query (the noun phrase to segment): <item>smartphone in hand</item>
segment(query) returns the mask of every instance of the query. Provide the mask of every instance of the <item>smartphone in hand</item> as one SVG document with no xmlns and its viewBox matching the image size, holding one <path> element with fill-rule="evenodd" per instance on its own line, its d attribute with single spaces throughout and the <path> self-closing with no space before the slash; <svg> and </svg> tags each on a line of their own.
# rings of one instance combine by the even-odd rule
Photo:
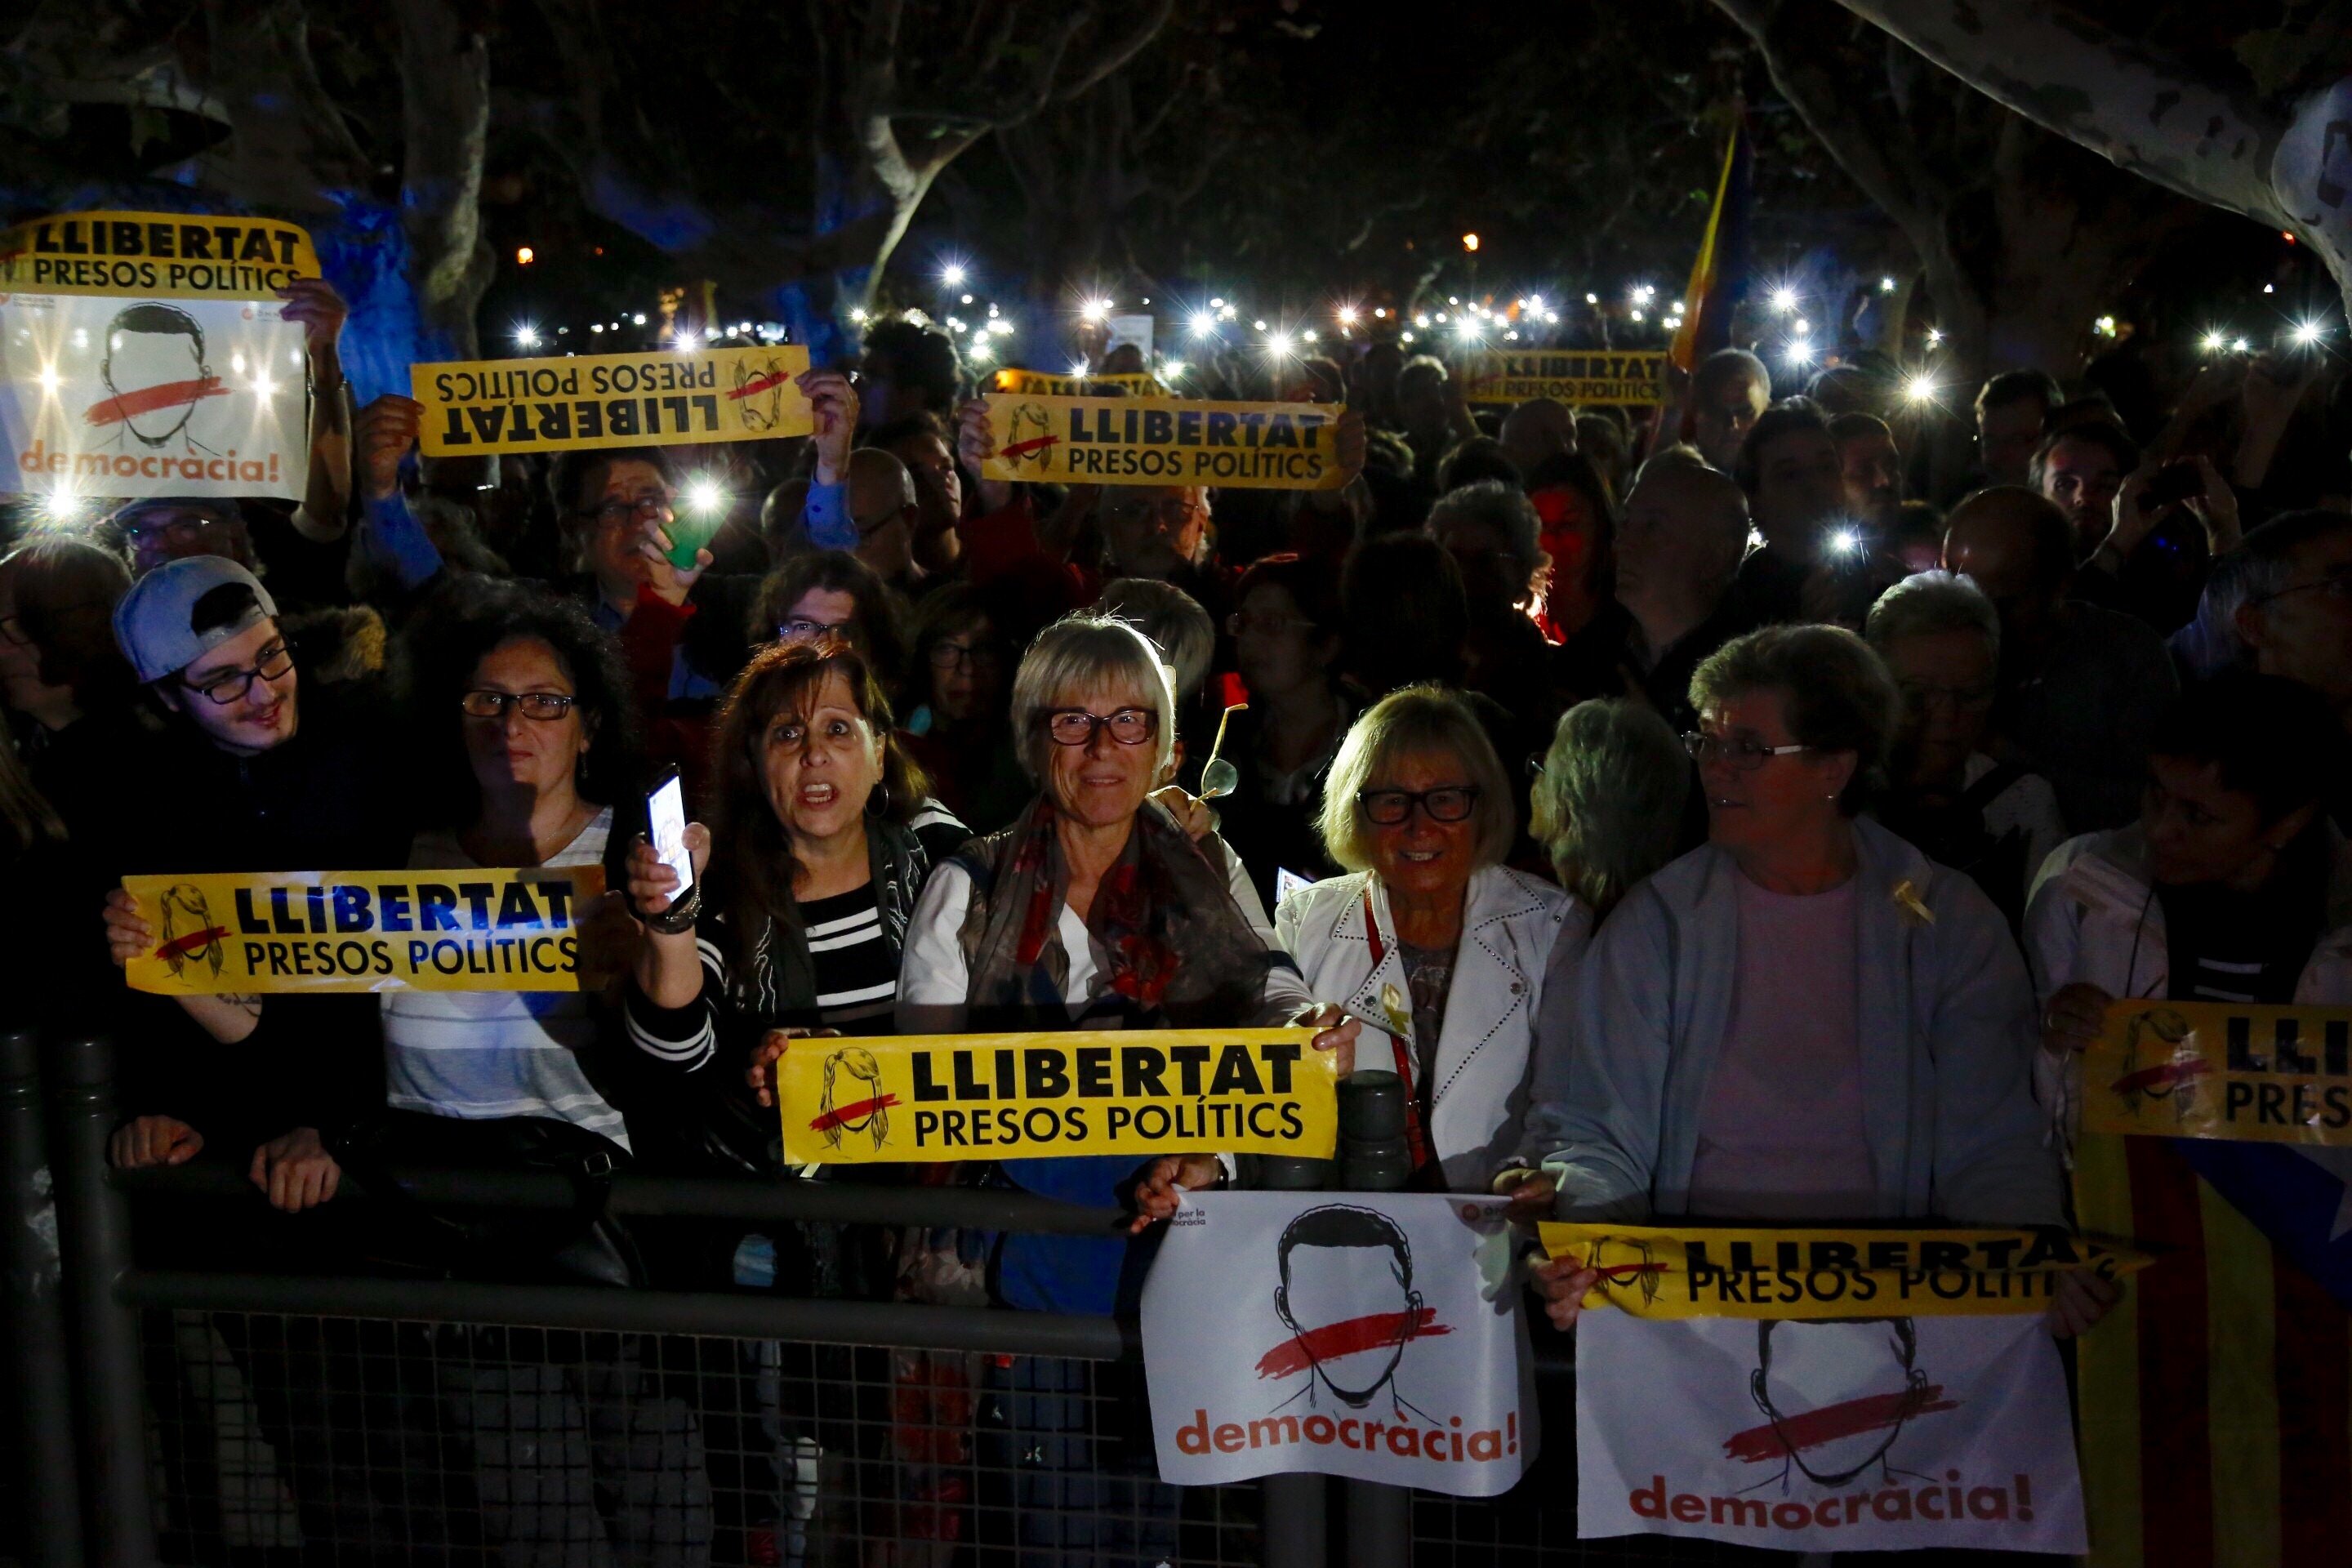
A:
<svg viewBox="0 0 2352 1568">
<path fill-rule="evenodd" d="M 678 890 L 669 908 L 674 909 L 693 893 L 695 879 L 691 858 L 684 839 L 687 819 L 683 798 L 682 780 L 674 771 L 646 795 L 649 839 L 658 858 L 678 877 Z"/>
</svg>

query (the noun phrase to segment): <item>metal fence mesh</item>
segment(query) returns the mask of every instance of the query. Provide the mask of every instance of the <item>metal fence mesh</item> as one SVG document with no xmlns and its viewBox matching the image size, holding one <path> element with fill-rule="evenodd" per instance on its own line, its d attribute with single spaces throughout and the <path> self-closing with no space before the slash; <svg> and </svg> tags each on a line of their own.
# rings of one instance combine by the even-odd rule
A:
<svg viewBox="0 0 2352 1568">
<path fill-rule="evenodd" d="M 1174 1489 L 1155 1480 L 1141 1368 L 1124 1363 L 669 1334 L 638 1334 L 157 1308 L 142 1313 L 152 1488 L 165 1564 L 481 1564 L 507 1568 L 679 1568 L 708 1563 L 828 1568 L 1210 1568 L 1265 1563 L 1256 1484 Z M 1568 1380 L 1543 1380 L 1546 1449 L 1510 1495 L 1484 1502 L 1416 1493 L 1411 1514 L 1415 1568 L 1714 1563 L 1735 1554 L 1705 1542 L 1648 1538 L 1579 1542 Z M 1332 1562 L 1347 1562 L 1332 1484 Z"/>
<path fill-rule="evenodd" d="M 165 1563 L 493 1563 L 510 1568 L 728 1563 L 908 1568 L 958 1565 L 1255 1564 L 1259 1560 L 1255 1485 L 1177 1490 L 1153 1479 L 1139 1369 L 1122 1363 L 672 1335 L 636 1335 L 261 1314 L 156 1310 L 142 1315 L 152 1458 Z"/>
</svg>

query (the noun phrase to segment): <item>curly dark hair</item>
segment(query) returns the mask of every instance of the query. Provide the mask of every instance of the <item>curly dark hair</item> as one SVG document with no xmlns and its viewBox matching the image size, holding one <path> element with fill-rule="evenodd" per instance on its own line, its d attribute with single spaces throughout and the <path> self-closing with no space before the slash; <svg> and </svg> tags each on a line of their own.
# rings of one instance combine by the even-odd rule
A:
<svg viewBox="0 0 2352 1568">
<path fill-rule="evenodd" d="M 771 723 L 781 714 L 804 711 L 829 679 L 837 675 L 845 682 L 853 705 L 882 747 L 879 789 L 885 796 L 881 816 L 901 824 L 910 820 L 928 790 L 928 780 L 898 742 L 888 696 L 866 657 L 847 641 L 830 637 L 806 643 L 772 643 L 758 650 L 737 678 L 719 709 L 713 744 L 714 802 L 711 816 L 711 851 L 705 875 L 706 897 L 727 914 L 734 941 L 750 944 L 769 922 L 795 932 L 800 921 L 793 888 L 800 869 L 787 832 L 766 795 L 762 743 Z"/>
<path fill-rule="evenodd" d="M 573 685 L 576 709 L 592 738 L 576 786 L 583 798 L 601 806 L 630 802 L 644 780 L 638 730 L 628 675 L 616 639 L 595 625 L 583 605 L 540 585 L 508 580 L 461 578 L 420 614 L 402 636 L 394 679 L 423 771 L 426 822 L 457 827 L 477 819 L 481 797 L 463 742 L 461 700 L 484 657 L 510 641 L 536 641 L 549 647 Z"/>
</svg>

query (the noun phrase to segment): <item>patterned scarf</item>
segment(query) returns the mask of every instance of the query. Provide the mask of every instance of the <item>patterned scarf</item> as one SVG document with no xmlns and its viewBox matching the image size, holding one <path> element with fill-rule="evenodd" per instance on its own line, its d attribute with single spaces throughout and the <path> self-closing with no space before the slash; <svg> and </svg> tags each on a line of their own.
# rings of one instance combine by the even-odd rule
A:
<svg viewBox="0 0 2352 1568">
<path fill-rule="evenodd" d="M 1091 938 L 1107 959 L 1108 990 L 1130 1003 L 1135 1026 L 1228 1027 L 1258 1022 L 1267 973 L 1276 958 L 1244 920 L 1223 873 L 1160 806 L 1146 801 L 1119 858 L 1100 879 L 1087 921 Z M 1050 802 L 1040 795 L 1008 829 L 969 844 L 955 858 L 972 875 L 973 892 L 960 935 L 967 969 L 972 1027 L 988 1031 L 1066 1027 L 1068 955 L 1057 933 L 1069 880 Z"/>
</svg>

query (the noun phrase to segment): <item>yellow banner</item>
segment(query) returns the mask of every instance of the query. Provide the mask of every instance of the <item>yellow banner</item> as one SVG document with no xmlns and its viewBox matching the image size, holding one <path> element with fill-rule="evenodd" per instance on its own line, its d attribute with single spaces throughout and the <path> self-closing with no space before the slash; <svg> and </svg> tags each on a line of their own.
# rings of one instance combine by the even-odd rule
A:
<svg viewBox="0 0 2352 1568">
<path fill-rule="evenodd" d="M 1645 406 L 1664 404 L 1665 352 L 1563 351 L 1490 352 L 1475 356 L 1466 371 L 1465 400 L 1475 404 L 1513 405 L 1534 398 L 1550 398 L 1568 405 Z"/>
<path fill-rule="evenodd" d="M 983 477 L 992 479 L 1145 486 L 1203 486 L 1304 489 L 1337 489 L 1348 480 L 1335 460 L 1333 426 L 1342 409 L 1311 404 L 1208 402 L 1159 398 L 1036 396 L 999 393 L 986 398 L 998 450 L 983 466 Z"/>
<path fill-rule="evenodd" d="M 2110 1007 L 2105 1034 L 2083 1059 L 2083 1127 L 2085 1131 L 2343 1146 L 2352 1144 L 2352 1008 L 2127 1001 Z"/>
<path fill-rule="evenodd" d="M 809 367 L 805 347 L 776 345 L 415 364 L 412 368 L 412 395 L 425 405 L 420 445 L 426 455 L 444 456 L 731 442 L 808 435 L 814 429 L 809 404 L 793 379 Z"/>
<path fill-rule="evenodd" d="M 128 963 L 125 978 L 134 989 L 165 994 L 376 991 L 404 987 L 440 991 L 575 991 L 599 981 L 581 976 L 579 925 L 604 887 L 601 866 L 436 871 L 250 873 L 127 877 L 122 882 L 157 937 L 154 950 Z"/>
<path fill-rule="evenodd" d="M 1328 1159 L 1337 1145 L 1334 1055 L 1310 1047 L 1314 1030 L 1286 1029 L 1085 1031 L 960 1036 L 812 1039 L 794 1043 L 778 1063 L 784 1160 L 796 1163 L 845 1163 L 1190 1152 L 1244 1152 Z"/>
<path fill-rule="evenodd" d="M 1126 395 L 1137 397 L 1162 397 L 1171 395 L 1153 375 L 1146 374 L 1092 374 L 1079 376 L 1003 367 L 993 374 L 994 390 L 1001 393 L 1076 397 L 1100 395 L 1097 389 L 1109 385 L 1121 388 Z"/>
<path fill-rule="evenodd" d="M 0 294 L 95 295 L 184 299 L 264 300 L 292 279 L 321 275 L 310 237 L 301 226 L 278 219 L 208 215 L 101 211 L 30 220 L 0 233 Z"/>
<path fill-rule="evenodd" d="M 1601 1299 L 1635 1317 L 1656 1319 L 1711 1317 L 1783 1321 L 1879 1317 L 1993 1315 L 2040 1310 L 2053 1299 L 2060 1274 L 2086 1267 L 2109 1279 L 2145 1267 L 2149 1258 L 2127 1247 L 2053 1229 L 1960 1230 L 1685 1228 L 1542 1222 L 1539 1237 L 1548 1258 L 1571 1256 L 1601 1272 Z"/>
</svg>

